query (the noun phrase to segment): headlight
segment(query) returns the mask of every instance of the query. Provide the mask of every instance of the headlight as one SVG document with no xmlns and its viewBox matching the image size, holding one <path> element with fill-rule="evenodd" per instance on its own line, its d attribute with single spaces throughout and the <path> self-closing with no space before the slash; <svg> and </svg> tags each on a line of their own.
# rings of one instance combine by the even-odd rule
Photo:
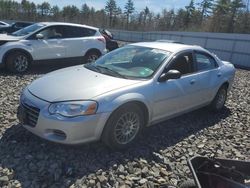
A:
<svg viewBox="0 0 250 188">
<path fill-rule="evenodd" d="M 97 109 L 97 103 L 93 101 L 70 101 L 68 102 L 62 102 L 51 104 L 49 107 L 49 113 L 52 114 L 58 114 L 67 117 L 73 117 L 85 115 L 91 115 L 96 113 Z"/>
</svg>

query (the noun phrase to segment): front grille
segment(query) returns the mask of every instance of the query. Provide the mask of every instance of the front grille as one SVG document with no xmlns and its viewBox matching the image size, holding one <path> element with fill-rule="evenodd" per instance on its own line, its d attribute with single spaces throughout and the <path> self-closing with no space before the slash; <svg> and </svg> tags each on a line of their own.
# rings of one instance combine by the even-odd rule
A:
<svg viewBox="0 0 250 188">
<path fill-rule="evenodd" d="M 22 106 L 24 110 L 25 116 L 24 120 L 24 124 L 28 125 L 32 127 L 35 127 L 36 126 L 39 115 L 40 109 L 29 105 L 25 103 L 22 103 Z"/>
</svg>

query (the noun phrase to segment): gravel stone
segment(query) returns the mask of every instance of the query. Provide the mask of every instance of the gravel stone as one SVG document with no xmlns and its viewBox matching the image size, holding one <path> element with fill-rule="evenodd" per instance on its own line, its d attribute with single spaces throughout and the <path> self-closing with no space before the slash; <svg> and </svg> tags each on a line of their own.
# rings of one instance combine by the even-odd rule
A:
<svg viewBox="0 0 250 188">
<path fill-rule="evenodd" d="M 59 145 L 39 138 L 24 129 L 19 123 L 16 116 L 20 93 L 24 87 L 35 79 L 55 69 L 67 66 L 63 65 L 58 66 L 42 64 L 32 69 L 24 75 L 12 75 L 0 69 L 0 187 L 33 188 L 59 187 L 63 188 L 68 187 L 76 188 L 85 187 L 113 187 L 117 188 L 122 187 L 177 187 L 183 181 L 192 177 L 191 173 L 187 165 L 188 158 L 198 155 L 244 160 L 250 160 L 250 71 L 237 69 L 235 80 L 228 98 L 225 108 L 220 112 L 216 114 L 209 112 L 206 108 L 198 110 L 164 122 L 146 129 L 136 143 L 126 151 L 118 152 L 111 151 L 100 142 L 74 146 Z"/>
</svg>

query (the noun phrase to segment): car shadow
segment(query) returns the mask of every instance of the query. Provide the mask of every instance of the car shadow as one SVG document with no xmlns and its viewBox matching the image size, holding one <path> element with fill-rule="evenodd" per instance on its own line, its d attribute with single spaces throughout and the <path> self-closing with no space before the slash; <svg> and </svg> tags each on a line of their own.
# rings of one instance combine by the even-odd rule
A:
<svg viewBox="0 0 250 188">
<path fill-rule="evenodd" d="M 149 163 L 153 161 L 162 162 L 155 154 L 170 147 L 175 145 L 179 142 L 188 137 L 195 134 L 204 129 L 213 126 L 224 119 L 231 115 L 231 110 L 225 107 L 220 113 L 215 114 L 210 112 L 205 108 L 186 114 L 174 119 L 168 120 L 146 129 L 135 144 L 131 147 L 124 151 L 112 151 L 99 142 L 74 146 L 70 146 L 52 143 L 39 138 L 30 133 L 18 124 L 12 126 L 5 131 L 0 140 L 0 163 L 3 168 L 13 169 L 14 173 L 14 178 L 20 182 L 24 188 L 33 186 L 34 184 L 46 187 L 67 187 L 83 177 L 95 173 L 101 169 L 104 171 L 112 169 L 114 164 L 122 164 L 142 158 Z"/>
<path fill-rule="evenodd" d="M 7 70 L 3 68 L 0 69 L 0 75 L 15 75 L 19 76 L 32 75 L 37 75 L 44 74 L 60 69 L 72 66 L 79 65 L 83 64 L 84 61 L 80 61 L 80 60 L 78 61 L 73 61 L 51 62 L 43 62 L 37 63 L 31 66 L 27 72 L 20 74 L 16 74 L 12 73 Z"/>
</svg>

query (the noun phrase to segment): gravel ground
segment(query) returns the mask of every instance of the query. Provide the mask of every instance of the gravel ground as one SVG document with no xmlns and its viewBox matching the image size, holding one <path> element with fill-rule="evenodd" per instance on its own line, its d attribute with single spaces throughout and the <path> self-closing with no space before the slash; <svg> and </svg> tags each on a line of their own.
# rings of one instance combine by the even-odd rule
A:
<svg viewBox="0 0 250 188">
<path fill-rule="evenodd" d="M 205 109 L 201 109 L 193 112 L 146 129 L 136 145 L 123 152 L 113 152 L 108 149 L 101 143 L 94 143 L 76 146 L 66 146 L 52 143 L 41 139 L 33 135 L 20 126 L 16 117 L 16 111 L 18 104 L 19 94 L 23 87 L 39 76 L 56 68 L 64 67 L 41 66 L 35 68 L 23 76 L 10 75 L 4 71 L 0 71 L 0 187 L 23 187 L 27 188 L 38 187 L 113 187 L 170 187 L 176 186 L 184 180 L 191 177 L 189 169 L 187 166 L 187 159 L 193 156 L 198 155 L 246 160 L 250 160 L 250 117 L 249 113 L 250 109 L 250 71 L 237 70 L 235 81 L 232 91 L 228 99 L 226 106 L 223 111 L 217 114 L 212 114 Z"/>
</svg>

